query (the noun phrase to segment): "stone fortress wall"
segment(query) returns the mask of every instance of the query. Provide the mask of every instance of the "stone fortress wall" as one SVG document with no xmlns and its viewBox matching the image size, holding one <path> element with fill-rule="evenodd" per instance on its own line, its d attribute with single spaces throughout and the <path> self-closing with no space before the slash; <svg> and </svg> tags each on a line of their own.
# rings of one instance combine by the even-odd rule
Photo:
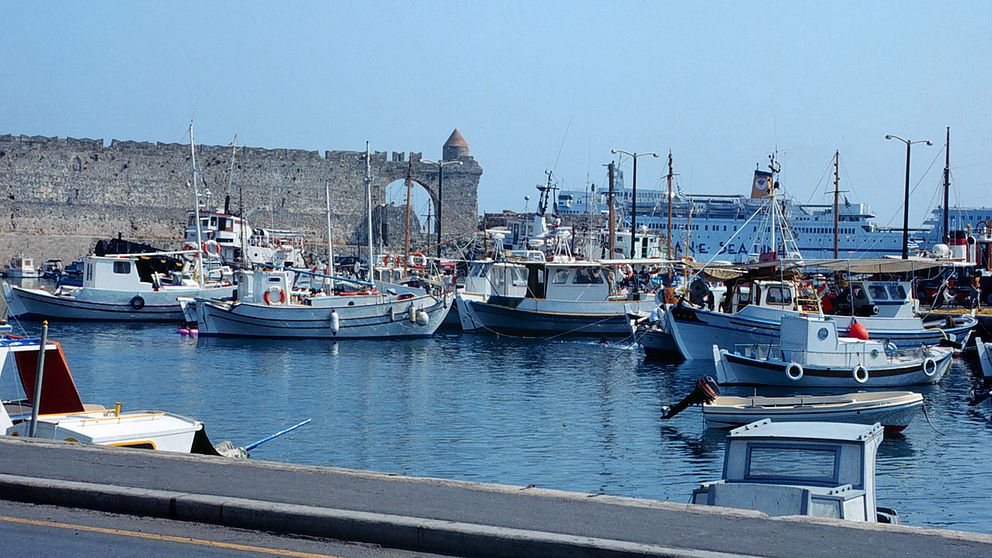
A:
<svg viewBox="0 0 992 558">
<path fill-rule="evenodd" d="M 90 252 L 97 239 L 118 236 L 170 248 L 179 248 L 187 212 L 192 209 L 189 145 L 112 140 L 109 146 L 101 140 L 31 136 L 0 135 L 0 257 L 5 264 L 15 253 L 34 257 L 38 266 L 44 258 L 70 260 Z M 365 244 L 365 151 L 315 151 L 246 147 L 237 149 L 230 193 L 232 210 L 237 210 L 243 193 L 245 215 L 254 227 L 302 230 L 314 244 L 326 245 L 325 183 L 330 185 L 333 240 L 336 246 Z M 462 164 L 444 166 L 442 232 L 445 240 L 470 234 L 476 229 L 477 191 L 482 171 L 457 129 L 443 146 L 443 160 L 457 160 Z M 425 189 L 437 207 L 438 165 L 422 162 L 421 153 L 373 152 L 371 158 L 373 208 L 378 215 L 386 199 L 386 185 L 405 178 L 411 161 L 413 180 Z M 223 207 L 228 183 L 231 147 L 196 145 L 201 191 L 211 190 L 210 206 Z M 405 212 L 389 209 L 387 213 L 387 252 L 402 252 Z M 378 225 L 373 234 L 378 243 Z"/>
</svg>

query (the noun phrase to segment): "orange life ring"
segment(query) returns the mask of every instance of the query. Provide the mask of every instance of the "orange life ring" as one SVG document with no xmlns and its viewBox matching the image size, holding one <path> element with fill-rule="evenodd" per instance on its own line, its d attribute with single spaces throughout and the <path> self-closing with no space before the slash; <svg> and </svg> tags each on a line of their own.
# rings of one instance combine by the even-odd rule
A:
<svg viewBox="0 0 992 558">
<path fill-rule="evenodd" d="M 202 243 L 202 249 L 205 254 L 209 256 L 219 256 L 221 253 L 221 249 L 218 243 L 214 240 L 209 240 Z M 210 249 L 215 247 L 215 250 Z"/>
<path fill-rule="evenodd" d="M 278 303 L 283 305 L 286 301 L 286 292 L 282 288 L 275 286 L 265 291 L 263 295 L 263 299 L 266 305 L 273 305 L 272 296 L 271 298 L 272 293 L 278 293 L 279 296 Z"/>
</svg>

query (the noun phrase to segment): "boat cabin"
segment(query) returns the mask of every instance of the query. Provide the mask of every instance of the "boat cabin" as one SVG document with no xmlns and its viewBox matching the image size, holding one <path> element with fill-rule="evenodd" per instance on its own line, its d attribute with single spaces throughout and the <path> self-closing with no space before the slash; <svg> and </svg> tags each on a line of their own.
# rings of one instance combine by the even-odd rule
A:
<svg viewBox="0 0 992 558">
<path fill-rule="evenodd" d="M 471 262 L 467 275 L 464 280 L 466 292 L 488 296 L 522 297 L 526 296 L 528 281 L 528 270 L 526 266 L 517 263 L 486 261 Z"/>
<path fill-rule="evenodd" d="M 918 309 L 918 301 L 912 297 L 912 288 L 910 282 L 894 281 L 852 281 L 849 285 L 841 289 L 836 306 L 836 314 L 843 315 L 868 316 L 908 318 L 914 318 Z"/>
<path fill-rule="evenodd" d="M 179 259 L 162 256 L 88 256 L 83 259 L 83 288 L 132 291 L 156 291 L 165 284 L 178 285 L 183 284 L 182 274 L 184 265 Z"/>
<path fill-rule="evenodd" d="M 590 262 L 550 263 L 529 263 L 525 265 L 528 271 L 526 298 L 575 301 L 606 301 L 610 294 L 607 272 L 600 264 Z"/>
<path fill-rule="evenodd" d="M 839 336 L 836 320 L 802 315 L 786 315 L 782 317 L 780 335 L 782 359 L 787 362 L 795 362 L 801 365 L 815 365 L 848 369 L 859 365 L 869 370 L 886 364 L 890 355 L 881 341 L 857 339 Z"/>
<path fill-rule="evenodd" d="M 783 310 L 800 310 L 796 286 L 792 282 L 776 281 L 767 281 L 761 280 L 735 285 L 731 288 L 731 294 L 724 298 L 724 311 L 728 313 L 736 313 L 748 305 L 752 305 Z"/>
<path fill-rule="evenodd" d="M 25 272 L 35 272 L 33 259 L 28 257 L 15 256 L 11 258 L 9 269 Z"/>
<path fill-rule="evenodd" d="M 291 288 L 293 276 L 290 271 L 282 270 L 239 270 L 236 274 L 238 299 L 243 302 L 274 305 L 290 303 Z"/>
<path fill-rule="evenodd" d="M 761 511 L 772 516 L 801 515 L 871 522 L 896 522 L 896 512 L 876 506 L 874 473 L 876 453 L 883 437 L 883 427 L 877 423 L 870 426 L 845 423 L 811 422 L 774 422 L 764 419 L 731 431 L 727 439 L 722 480 L 701 484 L 693 493 L 690 503 Z"/>
</svg>

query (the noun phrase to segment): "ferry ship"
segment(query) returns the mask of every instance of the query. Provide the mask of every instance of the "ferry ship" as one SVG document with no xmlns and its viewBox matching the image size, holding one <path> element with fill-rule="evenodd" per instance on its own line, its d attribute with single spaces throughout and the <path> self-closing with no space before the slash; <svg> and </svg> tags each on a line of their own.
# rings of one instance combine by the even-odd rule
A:
<svg viewBox="0 0 992 558">
<path fill-rule="evenodd" d="M 716 260 L 740 263 L 756 260 L 759 254 L 776 251 L 770 244 L 773 238 L 771 224 L 758 213 L 769 203 L 770 188 L 778 188 L 776 164 L 773 159 L 769 171 L 755 169 L 750 195 L 688 194 L 673 190 L 672 207 L 672 240 L 676 256 L 690 256 L 701 261 Z M 878 226 L 874 220 L 876 216 L 865 203 L 851 203 L 844 198 L 838 205 L 838 257 L 843 259 L 872 258 L 902 254 L 902 230 Z M 795 241 L 795 246 L 805 259 L 834 259 L 834 205 L 804 204 L 778 191 L 782 213 Z M 643 188 L 637 192 L 637 229 L 663 234 L 667 232 L 667 190 Z M 607 192 L 593 188 L 588 191 L 564 190 L 558 194 L 558 214 L 608 213 Z M 624 185 L 622 173 L 615 174 L 615 201 L 622 225 L 629 228 L 632 192 Z M 910 241 L 910 250 L 916 250 L 916 241 Z"/>
<path fill-rule="evenodd" d="M 971 231 L 976 234 L 984 234 L 992 231 L 992 207 L 957 207 L 949 206 L 948 215 L 948 230 L 953 231 Z M 931 247 L 937 244 L 947 243 L 943 236 L 943 206 L 937 206 L 923 223 L 922 230 L 917 236 L 919 244 L 923 247 Z"/>
</svg>

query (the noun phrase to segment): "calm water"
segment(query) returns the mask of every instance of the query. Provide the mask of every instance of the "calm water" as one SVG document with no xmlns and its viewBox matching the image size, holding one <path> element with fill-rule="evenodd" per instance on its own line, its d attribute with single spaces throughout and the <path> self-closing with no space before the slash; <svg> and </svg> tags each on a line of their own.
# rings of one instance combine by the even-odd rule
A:
<svg viewBox="0 0 992 558">
<path fill-rule="evenodd" d="M 327 342 L 183 338 L 169 325 L 59 324 L 52 325 L 51 337 L 62 342 L 84 400 L 106 404 L 123 400 L 126 409 L 161 408 L 203 420 L 214 442 L 229 439 L 243 445 L 309 417 L 313 423 L 252 452 L 256 459 L 367 469 L 404 474 L 542 487 L 686 502 L 696 482 L 720 477 L 724 434 L 704 429 L 700 409 L 691 408 L 672 421 L 659 420 L 659 407 L 685 395 L 699 375 L 713 374 L 712 362 L 665 364 L 646 361 L 640 351 L 621 342 L 603 347 L 594 340 L 544 342 L 475 335 L 443 334 L 429 340 Z M 939 386 L 923 389 L 935 431 L 920 414 L 901 438 L 886 440 L 880 450 L 877 473 L 880 504 L 896 508 L 908 524 L 992 532 L 992 508 L 987 504 L 992 481 L 992 405 L 968 408 L 965 401 L 979 381 L 968 358 L 957 361 Z M 37 334 L 38 324 L 24 324 Z M 1 386 L 10 389 L 10 375 Z"/>
</svg>

